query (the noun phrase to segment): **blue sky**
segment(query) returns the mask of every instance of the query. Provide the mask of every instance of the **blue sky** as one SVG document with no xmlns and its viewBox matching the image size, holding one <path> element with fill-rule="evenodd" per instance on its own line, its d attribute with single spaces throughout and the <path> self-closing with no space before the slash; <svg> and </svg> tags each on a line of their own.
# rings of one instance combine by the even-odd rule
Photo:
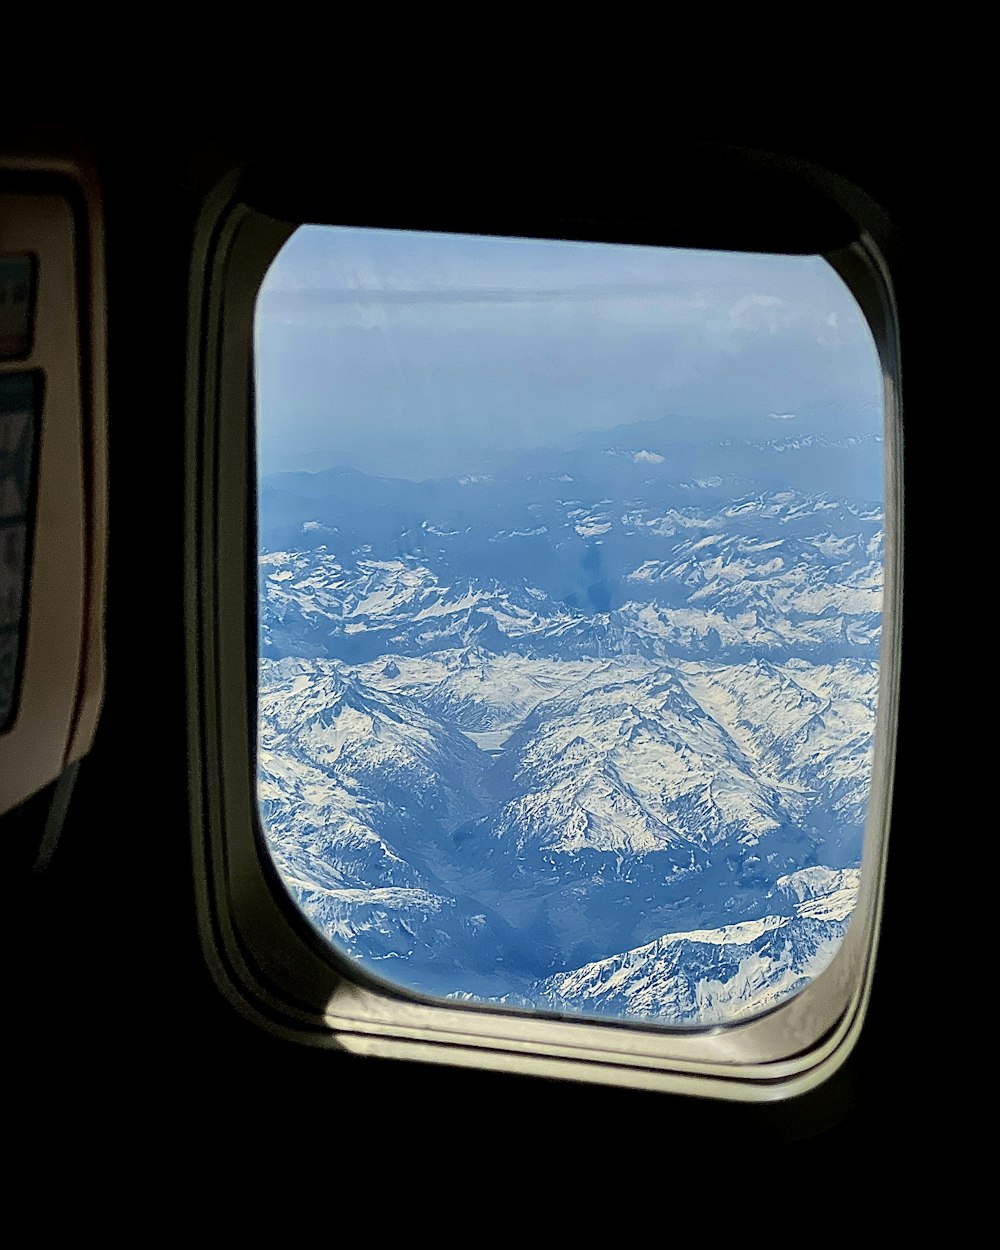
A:
<svg viewBox="0 0 1000 1250">
<path fill-rule="evenodd" d="M 876 428 L 881 385 L 872 337 L 848 289 L 823 259 L 304 226 L 285 245 L 265 279 L 258 304 L 256 346 L 261 470 L 349 465 L 382 475 L 420 478 L 481 468 L 492 452 L 570 442 L 574 434 L 679 414 L 732 424 L 733 432 L 768 421 L 785 432 L 818 420 L 854 431 Z"/>
</svg>

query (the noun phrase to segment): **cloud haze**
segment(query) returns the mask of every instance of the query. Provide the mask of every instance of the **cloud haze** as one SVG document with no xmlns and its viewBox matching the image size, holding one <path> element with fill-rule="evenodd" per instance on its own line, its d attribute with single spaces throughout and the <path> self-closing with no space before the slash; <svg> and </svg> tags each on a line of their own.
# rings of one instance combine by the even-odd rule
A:
<svg viewBox="0 0 1000 1250">
<path fill-rule="evenodd" d="M 872 337 L 849 291 L 821 257 L 785 257 L 304 226 L 285 245 L 264 281 L 258 305 L 256 347 L 261 469 L 349 464 L 368 472 L 416 478 L 481 469 L 492 452 L 562 443 L 576 434 L 677 414 L 730 421 L 788 420 L 816 409 L 838 410 L 851 428 L 870 428 L 881 387 Z"/>
</svg>

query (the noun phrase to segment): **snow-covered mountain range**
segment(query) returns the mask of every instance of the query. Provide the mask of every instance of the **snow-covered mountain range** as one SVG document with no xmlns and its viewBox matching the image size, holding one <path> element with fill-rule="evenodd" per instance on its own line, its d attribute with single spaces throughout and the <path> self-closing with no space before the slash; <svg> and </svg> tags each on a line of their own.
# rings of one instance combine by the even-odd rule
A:
<svg viewBox="0 0 1000 1250">
<path fill-rule="evenodd" d="M 262 655 L 324 656 L 359 662 L 389 653 L 419 654 L 477 644 L 494 651 L 563 659 L 600 653 L 664 657 L 713 655 L 733 659 L 755 656 L 833 658 L 876 654 L 880 628 L 883 532 L 880 511 L 782 491 L 778 494 L 680 510 L 598 507 L 567 509 L 561 532 L 503 531 L 489 539 L 484 550 L 467 540 L 466 550 L 429 552 L 420 537 L 414 546 L 401 541 L 378 558 L 368 544 L 344 554 L 339 544 L 265 552 L 261 557 Z M 519 559 L 490 550 L 493 543 L 520 551 Z M 424 519 L 419 532 L 438 527 Z"/>
<path fill-rule="evenodd" d="M 746 480 L 678 482 L 659 472 L 670 458 L 653 449 L 623 447 L 599 453 L 615 470 L 600 486 L 543 464 L 523 477 L 387 485 L 352 472 L 286 476 L 261 497 L 259 799 L 268 844 L 287 886 L 312 921 L 340 951 L 400 985 L 436 994 L 687 1025 L 741 1019 L 795 992 L 826 967 L 846 929 L 856 891 L 870 775 L 878 680 L 883 534 L 880 502 L 795 488 L 740 490 Z M 800 450 L 787 441 L 759 452 L 761 463 L 816 451 L 815 439 Z"/>
</svg>

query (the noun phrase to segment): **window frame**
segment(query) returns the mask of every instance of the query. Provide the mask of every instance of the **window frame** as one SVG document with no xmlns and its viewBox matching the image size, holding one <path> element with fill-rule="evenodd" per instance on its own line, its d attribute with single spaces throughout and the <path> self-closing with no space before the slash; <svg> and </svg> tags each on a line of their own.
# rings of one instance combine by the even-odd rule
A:
<svg viewBox="0 0 1000 1250">
<path fill-rule="evenodd" d="M 847 934 L 830 966 L 804 990 L 761 1015 L 740 1023 L 685 1029 L 433 999 L 387 983 L 326 944 L 288 895 L 266 849 L 256 798 L 257 552 L 253 371 L 254 314 L 257 294 L 269 265 L 299 222 L 280 221 L 246 202 L 238 175 L 229 175 L 204 207 L 193 257 L 189 321 L 185 542 L 190 801 L 199 925 L 205 956 L 219 989 L 241 1013 L 277 1036 L 331 1049 L 751 1102 L 773 1101 L 799 1095 L 829 1079 L 848 1057 L 861 1032 L 873 977 L 883 894 L 897 722 L 901 626 L 902 450 L 898 327 L 891 272 L 875 236 L 859 225 L 857 241 L 825 254 L 855 296 L 871 328 L 882 365 L 885 401 L 886 530 L 883 624 L 875 747 L 858 902 Z M 595 238 L 634 243 L 625 230 L 605 221 Z M 468 233 L 524 233 L 513 226 Z"/>
</svg>

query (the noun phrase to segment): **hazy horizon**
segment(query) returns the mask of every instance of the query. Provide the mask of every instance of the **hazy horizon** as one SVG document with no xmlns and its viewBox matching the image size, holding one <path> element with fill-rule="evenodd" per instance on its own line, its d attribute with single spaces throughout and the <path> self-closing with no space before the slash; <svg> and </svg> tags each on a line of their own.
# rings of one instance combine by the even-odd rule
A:
<svg viewBox="0 0 1000 1250">
<path fill-rule="evenodd" d="M 481 470 L 515 451 L 562 446 L 601 431 L 654 422 L 669 415 L 741 430 L 813 430 L 821 420 L 855 433 L 880 426 L 880 372 L 870 332 L 849 290 L 824 259 L 325 227 L 301 227 L 286 243 L 265 279 L 258 302 L 256 342 L 260 472 L 351 467 L 381 476 L 418 480 Z"/>
</svg>

